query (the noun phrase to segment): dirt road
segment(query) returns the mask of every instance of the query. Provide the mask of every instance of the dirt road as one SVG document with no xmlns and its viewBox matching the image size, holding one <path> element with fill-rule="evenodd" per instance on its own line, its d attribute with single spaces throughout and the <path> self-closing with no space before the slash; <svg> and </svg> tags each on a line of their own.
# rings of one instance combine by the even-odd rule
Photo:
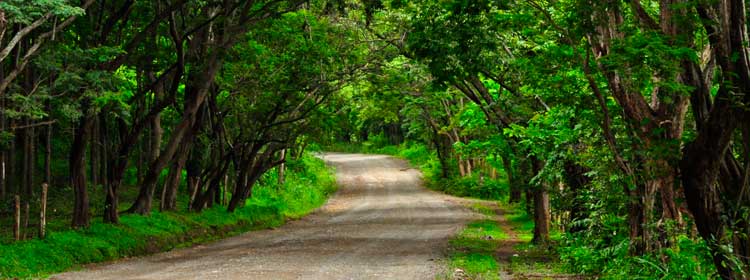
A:
<svg viewBox="0 0 750 280">
<path fill-rule="evenodd" d="M 53 279 L 434 279 L 436 274 L 443 274 L 441 263 L 448 238 L 476 215 L 457 204 L 448 196 L 426 190 L 421 184 L 419 172 L 409 168 L 405 162 L 387 156 L 348 154 L 326 154 L 322 157 L 336 168 L 340 190 L 326 205 L 315 213 L 300 220 L 291 222 L 277 229 L 252 232 L 210 244 L 187 249 L 176 250 L 147 257 L 91 267 L 85 270 L 53 276 Z"/>
</svg>

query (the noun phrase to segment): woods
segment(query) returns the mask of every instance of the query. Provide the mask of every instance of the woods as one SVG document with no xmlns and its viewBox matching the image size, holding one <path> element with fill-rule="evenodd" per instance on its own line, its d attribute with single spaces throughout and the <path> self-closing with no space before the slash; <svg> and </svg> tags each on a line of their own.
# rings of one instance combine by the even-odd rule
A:
<svg viewBox="0 0 750 280">
<path fill-rule="evenodd" d="M 746 1 L 629 0 L 415 1 L 385 0 L 244 1 L 124 0 L 5 0 L 0 3 L 0 193 L 3 247 L 45 237 L 45 232 L 88 229 L 99 222 L 118 226 L 123 216 L 224 210 L 229 213 L 240 211 L 261 187 L 280 186 L 302 169 L 293 163 L 308 157 L 310 151 L 351 149 L 377 151 L 404 149 L 417 155 L 428 184 L 449 194 L 498 200 L 523 210 L 534 220 L 533 244 L 561 262 L 568 272 L 600 278 L 743 279 L 750 273 L 750 115 L 746 112 L 750 101 L 750 59 Z"/>
</svg>

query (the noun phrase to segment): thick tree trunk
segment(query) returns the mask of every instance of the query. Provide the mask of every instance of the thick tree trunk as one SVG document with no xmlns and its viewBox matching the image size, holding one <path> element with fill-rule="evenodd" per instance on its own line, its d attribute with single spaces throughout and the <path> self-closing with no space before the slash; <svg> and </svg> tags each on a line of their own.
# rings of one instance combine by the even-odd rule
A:
<svg viewBox="0 0 750 280">
<path fill-rule="evenodd" d="M 441 178 L 444 179 L 450 178 L 451 175 L 449 161 L 450 155 L 450 151 L 446 147 L 445 142 L 448 141 L 447 137 L 442 136 L 435 131 L 433 138 L 434 143 L 436 147 L 437 154 L 441 167 Z"/>
<path fill-rule="evenodd" d="M 92 126 L 91 139 L 91 143 L 89 148 L 90 166 L 90 172 L 91 182 L 95 187 L 101 183 L 99 178 L 100 172 L 100 166 L 99 162 L 100 156 L 100 136 L 99 138 L 100 130 L 100 120 L 96 117 Z"/>
<path fill-rule="evenodd" d="M 685 147 L 684 157 L 681 163 L 682 179 L 686 200 L 695 221 L 699 233 L 712 249 L 714 262 L 721 277 L 725 279 L 742 279 L 733 269 L 732 262 L 721 247 L 725 229 L 721 220 L 716 218 L 722 216 L 722 206 L 716 184 L 717 177 L 719 173 L 719 165 L 712 151 L 707 150 L 695 142 Z"/>
<path fill-rule="evenodd" d="M 176 210 L 176 202 L 178 190 L 182 177 L 182 171 L 188 158 L 190 147 L 193 146 L 189 143 L 183 143 L 182 147 L 180 147 L 177 158 L 173 163 L 163 188 L 161 199 L 161 210 Z"/>
<path fill-rule="evenodd" d="M 548 187 L 547 183 L 543 182 L 538 185 L 533 190 L 534 216 L 534 226 L 532 243 L 545 245 L 549 242 L 550 226 L 551 222 L 549 194 L 547 189 Z M 540 172 L 545 163 L 537 159 L 532 159 L 535 173 Z"/>
<path fill-rule="evenodd" d="M 570 161 L 566 161 L 564 165 L 566 177 L 566 184 L 568 196 L 568 201 L 571 201 L 569 221 L 573 224 L 568 226 L 568 232 L 574 233 L 582 231 L 586 229 L 577 223 L 575 223 L 588 218 L 588 213 L 586 210 L 586 201 L 584 198 L 580 197 L 585 188 L 591 183 L 591 178 L 585 175 L 590 169 Z"/>
<path fill-rule="evenodd" d="M 512 164 L 510 157 L 506 155 L 502 155 L 502 159 L 504 168 L 506 172 L 508 179 L 508 184 L 510 193 L 509 198 L 509 203 L 517 203 L 521 201 L 522 192 L 520 187 L 514 175 Z"/>
<path fill-rule="evenodd" d="M 644 239 L 648 238 L 644 226 L 646 222 L 645 219 L 642 198 L 640 194 L 642 191 L 638 190 L 629 192 L 628 213 L 628 221 L 630 245 L 629 253 L 636 256 L 642 255 L 646 250 L 646 245 Z M 640 185 L 636 188 L 642 188 Z"/>
<path fill-rule="evenodd" d="M 549 195 L 546 189 L 546 186 L 539 186 L 533 191 L 534 195 L 534 223 L 535 223 L 532 242 L 536 244 L 547 244 L 549 240 L 551 218 L 550 215 L 550 206 Z"/>
<path fill-rule="evenodd" d="M 117 190 L 118 190 L 123 179 L 114 179 L 105 184 L 106 186 L 105 199 L 103 217 L 104 222 L 107 223 L 115 224 L 119 223 L 119 214 L 118 209 L 119 203 L 119 199 L 117 194 Z"/>
<path fill-rule="evenodd" d="M 73 216 L 71 226 L 74 228 L 88 227 L 90 221 L 89 208 L 89 200 L 86 185 L 86 166 L 85 162 L 86 148 L 86 141 L 93 122 L 92 116 L 84 116 L 79 122 L 75 135 L 71 149 L 70 160 L 70 169 L 71 183 L 74 193 L 74 201 Z M 85 109 L 87 106 L 83 106 Z"/>
<path fill-rule="evenodd" d="M 459 169 L 459 173 L 460 177 L 464 177 L 467 176 L 466 166 L 465 168 L 464 163 L 460 155 L 456 155 L 456 161 Z"/>
<path fill-rule="evenodd" d="M 200 160 L 196 153 L 192 153 L 189 159 L 186 163 L 187 182 L 188 194 L 189 195 L 188 210 L 195 210 L 195 207 L 193 207 L 194 202 L 197 196 L 200 191 L 200 183 L 201 167 Z"/>
<path fill-rule="evenodd" d="M 185 109 L 181 121 L 173 130 L 169 140 L 156 161 L 152 162 L 149 166 L 148 172 L 143 181 L 136 200 L 127 212 L 147 215 L 151 212 L 154 191 L 161 172 L 173 158 L 178 149 L 179 145 L 185 136 L 190 134 L 197 119 L 200 109 L 203 105 L 211 85 L 217 72 L 221 65 L 221 61 L 215 51 L 207 60 L 206 69 L 201 75 L 191 75 L 191 78 L 198 78 L 194 84 L 189 84 L 186 93 Z"/>
</svg>

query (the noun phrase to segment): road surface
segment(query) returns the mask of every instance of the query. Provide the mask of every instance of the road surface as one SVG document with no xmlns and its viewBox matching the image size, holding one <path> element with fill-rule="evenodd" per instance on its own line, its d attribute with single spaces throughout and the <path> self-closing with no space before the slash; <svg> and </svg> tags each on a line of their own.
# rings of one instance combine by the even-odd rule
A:
<svg viewBox="0 0 750 280">
<path fill-rule="evenodd" d="M 449 237 L 455 234 L 466 223 L 476 217 L 472 212 L 459 205 L 448 196 L 430 191 L 421 186 L 420 173 L 408 166 L 406 162 L 388 156 L 330 153 L 323 155 L 324 160 L 335 167 L 340 188 L 336 195 L 322 208 L 305 218 L 291 222 L 277 229 L 255 231 L 210 244 L 101 265 L 95 265 L 79 271 L 55 275 L 52 279 L 435 279 L 436 275 L 445 275 L 443 261 Z"/>
</svg>

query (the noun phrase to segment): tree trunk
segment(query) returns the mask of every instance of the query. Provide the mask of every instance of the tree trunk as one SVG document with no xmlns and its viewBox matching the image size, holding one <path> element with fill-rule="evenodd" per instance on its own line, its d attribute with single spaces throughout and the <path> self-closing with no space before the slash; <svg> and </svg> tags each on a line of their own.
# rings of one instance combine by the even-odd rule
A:
<svg viewBox="0 0 750 280">
<path fill-rule="evenodd" d="M 117 193 L 122 181 L 122 178 L 114 178 L 106 183 L 105 199 L 103 217 L 103 221 L 106 223 L 116 224 L 119 223 L 119 214 L 118 210 L 119 204 L 119 199 Z"/>
<path fill-rule="evenodd" d="M 510 193 L 509 198 L 509 203 L 517 203 L 521 201 L 522 192 L 514 174 L 511 159 L 507 154 L 502 156 L 503 165 L 507 175 L 508 179 L 508 184 Z"/>
<path fill-rule="evenodd" d="M 696 143 L 692 143 L 685 147 L 684 156 L 681 165 L 682 182 L 684 187 L 686 200 L 695 221 L 699 233 L 713 251 L 713 259 L 720 276 L 725 279 L 742 279 L 741 275 L 737 275 L 733 268 L 732 262 L 730 258 L 721 247 L 722 242 L 721 238 L 725 235 L 723 222 L 715 217 L 722 217 L 722 205 L 715 184 L 719 173 L 717 161 L 712 151 L 707 150 Z"/>
<path fill-rule="evenodd" d="M 22 194 L 22 200 L 27 200 L 30 196 L 27 195 L 28 185 L 28 171 L 29 139 L 28 130 L 24 129 L 17 132 L 17 136 L 16 137 L 21 146 L 20 170 L 20 180 L 18 188 L 18 194 Z M 24 121 L 23 120 L 23 124 L 28 125 L 28 122 Z"/>
<path fill-rule="evenodd" d="M 0 152 L 0 199 L 4 199 L 8 190 L 7 189 L 8 184 L 6 175 L 7 155 L 7 150 L 3 148 Z M 0 131 L 6 131 L 6 118 L 4 110 L 0 110 Z M 7 108 L 5 98 L 0 98 L 0 108 Z M 0 64 L 0 82 L 5 75 L 3 67 L 1 62 Z"/>
<path fill-rule="evenodd" d="M 550 223 L 551 225 L 550 206 L 549 195 L 547 190 L 548 186 L 544 181 L 533 189 L 534 215 L 534 229 L 532 243 L 544 245 L 549 243 Z M 537 159 L 532 159 L 535 173 L 540 172 L 544 165 L 544 163 Z"/>
<path fill-rule="evenodd" d="M 101 182 L 100 181 L 100 166 L 99 162 L 100 156 L 100 136 L 99 138 L 100 130 L 100 122 L 99 118 L 95 118 L 92 125 L 91 138 L 91 143 L 89 147 L 90 167 L 90 172 L 91 182 L 94 186 L 98 186 Z"/>
<path fill-rule="evenodd" d="M 242 175 L 245 179 L 240 181 L 238 179 L 239 184 L 237 184 L 234 192 L 227 208 L 227 212 L 232 212 L 239 207 L 244 206 L 245 200 L 248 199 L 252 192 L 253 187 L 257 181 L 268 169 L 274 167 L 268 163 L 271 153 L 267 150 L 264 154 L 258 155 L 256 154 L 254 159 L 250 160 L 250 163 L 243 171 L 247 172 L 246 175 Z"/>
<path fill-rule="evenodd" d="M 44 162 L 45 178 L 44 182 L 48 184 L 52 184 L 51 180 L 52 180 L 51 170 L 52 152 L 52 139 L 53 129 L 52 124 L 46 125 L 45 142 L 45 152 L 44 156 L 45 156 Z"/>
<path fill-rule="evenodd" d="M 177 158 L 173 163 L 163 189 L 161 199 L 161 210 L 176 210 L 176 201 L 178 190 L 182 177 L 182 171 L 188 158 L 190 146 L 193 146 L 189 143 L 183 143 L 182 147 L 180 147 Z"/>
<path fill-rule="evenodd" d="M 464 161 L 462 159 L 460 155 L 456 155 L 456 160 L 458 165 L 460 178 L 461 177 L 465 177 L 467 173 L 466 168 L 464 165 Z"/>
<path fill-rule="evenodd" d="M 17 162 L 18 160 L 16 154 L 18 153 L 16 152 L 17 144 L 16 137 L 11 137 L 9 145 L 8 154 L 7 166 L 6 167 L 8 172 L 6 173 L 7 177 L 6 182 L 7 190 L 14 194 L 19 194 L 19 190 L 17 182 Z M 14 126 L 14 121 L 10 121 L 10 127 Z"/>
<path fill-rule="evenodd" d="M 571 201 L 570 212 L 570 216 L 569 220 L 574 224 L 569 226 L 568 231 L 572 233 L 583 231 L 585 228 L 574 222 L 581 221 L 589 217 L 586 208 L 586 201 L 580 197 L 583 191 L 591 182 L 591 178 L 585 175 L 585 174 L 591 170 L 571 161 L 566 161 L 564 165 L 566 177 L 566 182 L 567 192 L 569 195 L 567 200 Z"/>
<path fill-rule="evenodd" d="M 549 240 L 551 218 L 550 215 L 550 206 L 549 195 L 546 189 L 546 186 L 539 186 L 533 191 L 534 197 L 534 232 L 532 242 L 536 244 L 547 244 Z"/>
<path fill-rule="evenodd" d="M 642 255 L 646 250 L 646 245 L 644 240 L 647 236 L 644 226 L 646 221 L 645 221 L 643 205 L 640 194 L 642 191 L 637 190 L 635 191 L 629 191 L 628 214 L 629 235 L 630 243 L 630 247 L 629 251 L 631 255 L 637 256 Z M 641 186 L 636 187 L 641 189 Z"/>
<path fill-rule="evenodd" d="M 86 148 L 86 141 L 93 122 L 92 116 L 84 116 L 80 121 L 73 140 L 70 157 L 70 168 L 71 184 L 73 188 L 75 198 L 74 203 L 72 223 L 71 226 L 74 228 L 88 227 L 90 222 L 89 207 L 89 200 L 86 187 L 86 166 L 85 162 Z M 82 108 L 87 108 L 87 101 Z"/>
<path fill-rule="evenodd" d="M 161 172 L 174 157 L 179 145 L 182 141 L 184 137 L 190 133 L 198 117 L 199 109 L 203 106 L 210 87 L 218 70 L 221 65 L 217 52 L 213 52 L 207 60 L 205 72 L 190 76 L 196 80 L 195 84 L 189 84 L 186 93 L 185 109 L 180 123 L 176 126 L 172 132 L 168 142 L 156 161 L 152 162 L 149 166 L 148 172 L 143 181 L 137 199 L 130 208 L 128 212 L 146 215 L 150 213 L 155 188 Z"/>
<path fill-rule="evenodd" d="M 189 199 L 188 206 L 188 210 L 195 210 L 193 204 L 197 196 L 200 191 L 200 183 L 201 167 L 200 160 L 196 152 L 192 152 L 186 164 L 187 183 Z"/>
</svg>

